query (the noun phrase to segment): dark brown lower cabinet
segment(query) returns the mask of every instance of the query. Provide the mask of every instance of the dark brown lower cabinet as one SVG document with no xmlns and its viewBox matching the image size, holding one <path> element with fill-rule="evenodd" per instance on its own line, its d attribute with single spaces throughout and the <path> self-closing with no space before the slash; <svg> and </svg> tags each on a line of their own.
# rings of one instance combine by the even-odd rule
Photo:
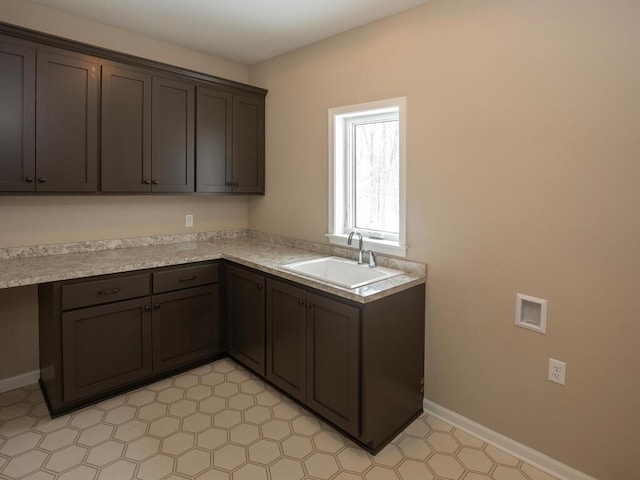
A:
<svg viewBox="0 0 640 480">
<path fill-rule="evenodd" d="M 151 315 L 148 297 L 81 309 L 62 314 L 62 351 L 64 395 L 65 402 L 73 402 L 119 388 L 152 373 L 151 328 Z"/>
<path fill-rule="evenodd" d="M 161 372 L 185 365 L 220 352 L 218 284 L 186 289 L 159 295 L 153 297 L 153 364 L 154 372 Z"/>
<path fill-rule="evenodd" d="M 283 390 L 302 402 L 307 401 L 307 323 L 306 294 L 305 290 L 273 279 L 268 279 L 266 293 L 267 306 L 266 315 L 266 378 Z"/>
<path fill-rule="evenodd" d="M 117 392 L 155 379 L 162 375 L 182 370 L 222 354 L 218 270 L 217 262 L 202 262 L 186 266 L 171 267 L 44 284 L 39 286 L 41 385 L 52 414 L 57 415 Z"/>
<path fill-rule="evenodd" d="M 250 368 L 261 375 L 265 375 L 265 278 L 262 274 L 242 268 L 232 266 L 228 266 L 226 279 L 227 299 L 227 349 L 230 354 Z"/>
<path fill-rule="evenodd" d="M 301 401 L 339 427 L 356 437 L 359 432 L 359 325 L 360 313 L 358 309 L 344 303 L 308 292 L 304 289 L 277 280 L 267 279 L 267 363 L 266 378 L 292 396 Z"/>
</svg>

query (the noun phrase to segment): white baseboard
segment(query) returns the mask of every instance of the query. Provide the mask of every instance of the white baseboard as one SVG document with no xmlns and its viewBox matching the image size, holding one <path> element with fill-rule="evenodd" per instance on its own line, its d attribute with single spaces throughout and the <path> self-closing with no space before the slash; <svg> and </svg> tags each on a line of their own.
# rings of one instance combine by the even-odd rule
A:
<svg viewBox="0 0 640 480">
<path fill-rule="evenodd" d="M 8 378 L 4 379 L 0 379 L 0 393 L 36 383 L 39 381 L 40 375 L 40 370 L 35 370 L 23 374 Z"/>
<path fill-rule="evenodd" d="M 446 422 L 453 426 L 477 437 L 488 444 L 500 449 L 513 456 L 522 460 L 540 470 L 561 480 L 598 480 L 593 477 L 577 470 L 546 455 L 471 420 L 425 398 L 422 403 L 425 412 Z"/>
</svg>

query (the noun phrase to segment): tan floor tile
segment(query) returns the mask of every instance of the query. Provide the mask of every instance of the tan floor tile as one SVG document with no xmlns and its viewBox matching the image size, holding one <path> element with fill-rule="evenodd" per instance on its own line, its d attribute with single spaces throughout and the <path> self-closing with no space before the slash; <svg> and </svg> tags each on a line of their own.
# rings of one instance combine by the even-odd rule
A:
<svg viewBox="0 0 640 480">
<path fill-rule="evenodd" d="M 0 454 L 10 457 L 16 456 L 34 448 L 42 438 L 43 435 L 29 431 L 12 438 L 6 441 L 0 450 Z"/>
<path fill-rule="evenodd" d="M 474 436 L 463 431 L 458 429 L 455 429 L 452 434 L 454 435 L 461 445 L 473 447 L 477 448 L 481 448 L 484 444 L 484 442 Z"/>
<path fill-rule="evenodd" d="M 456 455 L 460 462 L 470 470 L 485 473 L 489 473 L 494 464 L 490 458 L 481 450 L 468 447 L 464 447 Z"/>
<path fill-rule="evenodd" d="M 438 430 L 446 432 L 450 432 L 453 431 L 453 427 L 447 423 L 433 416 L 427 415 L 426 420 L 427 424 L 430 425 L 433 430 Z"/>
<path fill-rule="evenodd" d="M 202 474 L 196 477 L 196 480 L 230 480 L 231 474 L 227 472 L 215 468 L 211 468 Z"/>
<path fill-rule="evenodd" d="M 141 480 L 157 480 L 166 476 L 173 471 L 175 460 L 171 457 L 160 454 L 146 460 L 140 464 L 137 475 Z"/>
<path fill-rule="evenodd" d="M 495 480 L 528 480 L 525 475 L 515 468 L 500 465 L 493 471 L 492 475 Z"/>
<path fill-rule="evenodd" d="M 458 461 L 454 457 L 438 453 L 435 453 L 427 462 L 431 470 L 438 476 L 446 479 L 457 480 L 461 477 L 464 472 L 464 469 Z"/>
<path fill-rule="evenodd" d="M 77 440 L 76 443 L 83 445 L 89 446 L 93 446 L 110 438 L 114 430 L 114 426 L 99 424 L 82 431 Z"/>
<path fill-rule="evenodd" d="M 313 476 L 323 479 L 328 479 L 340 470 L 334 456 L 322 453 L 315 453 L 304 461 L 304 464 L 308 473 Z"/>
<path fill-rule="evenodd" d="M 197 402 L 190 400 L 184 399 L 176 402 L 170 405 L 169 410 L 169 415 L 180 417 L 185 417 L 196 412 L 197 408 Z"/>
<path fill-rule="evenodd" d="M 146 436 L 128 444 L 125 453 L 124 457 L 137 461 L 141 461 L 157 453 L 160 448 L 160 440 Z"/>
<path fill-rule="evenodd" d="M 98 472 L 95 468 L 84 465 L 80 465 L 59 476 L 57 480 L 94 480 L 97 476 Z"/>
<path fill-rule="evenodd" d="M 136 408 L 128 405 L 124 405 L 119 407 L 109 410 L 105 416 L 104 421 L 111 424 L 118 425 L 126 422 L 133 419 L 136 414 Z"/>
<path fill-rule="evenodd" d="M 350 473 L 351 472 L 341 472 L 333 479 L 336 480 L 363 480 L 364 478 L 362 475 Z"/>
<path fill-rule="evenodd" d="M 301 416 L 295 419 L 291 422 L 294 432 L 303 435 L 312 436 L 317 433 L 322 429 L 322 425 L 319 420 L 315 417 L 308 414 L 307 415 Z"/>
<path fill-rule="evenodd" d="M 419 438 L 408 436 L 398 443 L 398 446 L 403 453 L 407 458 L 418 460 L 426 460 L 431 453 L 431 449 L 423 438 Z"/>
<path fill-rule="evenodd" d="M 239 392 L 239 388 L 237 384 L 229 382 L 225 382 L 215 386 L 214 389 L 214 395 L 220 397 L 230 397 L 235 394 Z"/>
<path fill-rule="evenodd" d="M 178 376 L 174 377 L 174 381 L 173 384 L 177 387 L 184 389 L 187 389 L 196 385 L 199 383 L 199 378 L 197 375 L 193 375 L 190 371 L 190 373 L 182 374 Z"/>
<path fill-rule="evenodd" d="M 185 418 L 182 423 L 182 429 L 189 432 L 193 433 L 197 433 L 202 431 L 212 426 L 212 417 L 208 415 L 199 412 Z"/>
<path fill-rule="evenodd" d="M 146 389 L 142 389 L 133 392 L 127 395 L 126 403 L 133 406 L 137 407 L 141 407 L 145 405 L 149 404 L 155 401 L 156 396 L 156 392 Z"/>
<path fill-rule="evenodd" d="M 473 472 L 470 472 L 465 475 L 464 480 L 494 480 L 491 476 L 483 474 L 481 474 Z"/>
<path fill-rule="evenodd" d="M 432 429 L 420 418 L 418 418 L 407 427 L 404 432 L 408 435 L 419 437 L 425 437 Z"/>
<path fill-rule="evenodd" d="M 166 413 L 168 409 L 168 405 L 156 402 L 153 402 L 139 408 L 136 417 L 142 420 L 151 421 L 163 417 Z"/>
<path fill-rule="evenodd" d="M 273 407 L 282 401 L 282 396 L 278 392 L 271 390 L 266 390 L 261 392 L 256 395 L 256 399 L 258 404 L 269 407 Z"/>
<path fill-rule="evenodd" d="M 238 393 L 229 398 L 228 403 L 229 407 L 238 410 L 245 410 L 255 405 L 255 398 L 251 395 L 244 393 Z"/>
<path fill-rule="evenodd" d="M 201 377 L 201 383 L 205 385 L 211 386 L 215 386 L 225 382 L 225 377 L 223 374 L 216 372 L 212 372 Z"/>
<path fill-rule="evenodd" d="M 0 393 L 0 407 L 4 407 L 8 406 L 12 404 L 21 402 L 29 395 L 29 391 L 21 388 L 12 390 L 6 392 Z"/>
<path fill-rule="evenodd" d="M 337 456 L 338 461 L 343 470 L 359 473 L 364 473 L 373 463 L 371 457 L 362 449 L 358 447 L 348 447 L 340 452 Z"/>
<path fill-rule="evenodd" d="M 203 472 L 211 467 L 211 452 L 194 449 L 178 457 L 177 461 L 176 470 L 178 473 L 193 477 Z"/>
<path fill-rule="evenodd" d="M 39 471 L 27 476 L 22 478 L 22 480 L 55 480 L 55 476 L 53 474 L 41 471 Z"/>
<path fill-rule="evenodd" d="M 434 476 L 425 463 L 406 459 L 397 469 L 398 473 L 399 473 L 402 480 L 432 480 Z"/>
<path fill-rule="evenodd" d="M 159 392 L 166 389 L 171 387 L 173 385 L 173 381 L 172 376 L 168 378 L 164 379 L 154 383 L 146 386 L 145 388 L 152 391 L 157 392 Z"/>
<path fill-rule="evenodd" d="M 86 463 L 100 467 L 110 463 L 121 457 L 124 450 L 124 444 L 111 440 L 90 449 Z"/>
<path fill-rule="evenodd" d="M 166 437 L 177 431 L 179 428 L 180 423 L 178 419 L 167 417 L 163 417 L 159 419 L 152 422 L 149 427 L 149 434 L 160 437 Z"/>
<path fill-rule="evenodd" d="M 48 433 L 59 429 L 67 425 L 71 416 L 65 415 L 60 417 L 53 419 L 47 416 L 40 419 L 35 426 L 34 430 L 45 433 Z"/>
<path fill-rule="evenodd" d="M 226 408 L 226 402 L 224 399 L 216 397 L 210 397 L 206 399 L 199 402 L 199 410 L 209 414 L 214 414 L 220 412 Z"/>
<path fill-rule="evenodd" d="M 244 382 L 240 385 L 240 390 L 245 393 L 252 394 L 257 394 L 265 390 L 265 384 L 260 381 L 255 379 L 251 379 Z"/>
<path fill-rule="evenodd" d="M 335 453 L 344 448 L 346 444 L 343 436 L 333 430 L 322 430 L 313 436 L 313 443 L 318 451 L 330 453 Z"/>
<path fill-rule="evenodd" d="M 23 416 L 7 422 L 0 426 L 0 436 L 10 438 L 15 436 L 26 432 L 32 429 L 38 419 L 28 416 Z"/>
<path fill-rule="evenodd" d="M 158 392 L 157 397 L 158 401 L 162 403 L 169 403 L 167 404 L 173 403 L 183 398 L 186 392 L 183 389 L 174 387 L 170 387 Z"/>
<path fill-rule="evenodd" d="M 272 479 L 283 480 L 299 480 L 304 477 L 304 473 L 302 465 L 299 461 L 285 458 L 282 458 L 269 467 L 270 474 Z"/>
<path fill-rule="evenodd" d="M 244 420 L 247 422 L 260 425 L 264 423 L 272 418 L 270 410 L 266 407 L 262 406 L 255 406 L 250 408 L 243 413 Z"/>
<path fill-rule="evenodd" d="M 128 422 L 118 426 L 113 434 L 113 438 L 119 440 L 123 441 L 128 442 L 145 435 L 148 427 L 147 423 L 136 420 L 132 420 Z"/>
<path fill-rule="evenodd" d="M 2 475 L 12 479 L 17 478 L 36 471 L 43 465 L 47 457 L 47 454 L 37 451 L 30 451 L 18 456 L 12 458 L 3 468 Z"/>
<path fill-rule="evenodd" d="M 89 407 L 73 414 L 71 419 L 69 423 L 69 426 L 77 428 L 82 429 L 95 425 L 101 422 L 104 418 L 105 412 L 96 408 Z"/>
<path fill-rule="evenodd" d="M 382 465 L 390 467 L 396 467 L 403 460 L 403 456 L 397 445 L 389 444 L 378 453 L 372 460 L 377 464 Z"/>
<path fill-rule="evenodd" d="M 227 443 L 228 439 L 228 435 L 226 430 L 215 428 L 210 428 L 198 434 L 197 439 L 197 447 L 213 450 Z"/>
<path fill-rule="evenodd" d="M 282 442 L 282 447 L 284 455 L 298 459 L 303 459 L 314 450 L 313 444 L 309 438 L 294 434 Z"/>
<path fill-rule="evenodd" d="M 239 412 L 232 410 L 224 410 L 214 415 L 214 426 L 219 427 L 226 428 L 230 428 L 242 422 L 242 418 Z"/>
<path fill-rule="evenodd" d="M 275 440 L 281 440 L 290 434 L 291 434 L 291 429 L 288 423 L 281 420 L 272 419 L 261 426 L 262 435 L 267 438 Z"/>
<path fill-rule="evenodd" d="M 38 447 L 45 450 L 52 451 L 58 450 L 74 443 L 79 434 L 77 430 L 66 427 L 47 434 Z"/>
<path fill-rule="evenodd" d="M 212 395 L 212 390 L 210 386 L 200 384 L 189 388 L 186 392 L 186 398 L 199 401 L 209 397 Z"/>
<path fill-rule="evenodd" d="M 278 443 L 270 440 L 262 439 L 248 447 L 248 454 L 251 462 L 262 464 L 269 464 L 282 455 Z"/>
<path fill-rule="evenodd" d="M 95 405 L 95 407 L 105 410 L 109 410 L 114 409 L 125 404 L 126 396 L 121 395 L 102 401 Z"/>
<path fill-rule="evenodd" d="M 282 402 L 272 408 L 273 413 L 274 417 L 280 419 L 289 421 L 301 415 L 301 409 L 296 405 L 290 402 Z"/>
<path fill-rule="evenodd" d="M 45 465 L 45 468 L 59 473 L 80 464 L 87 453 L 87 449 L 76 445 L 72 445 L 53 454 L 49 459 Z"/>
<path fill-rule="evenodd" d="M 8 421 L 22 416 L 26 414 L 31 408 L 31 404 L 27 403 L 16 403 L 0 409 L 0 420 L 4 421 Z"/>
<path fill-rule="evenodd" d="M 248 372 L 240 369 L 237 369 L 228 373 L 226 376 L 226 380 L 230 382 L 237 383 L 242 383 L 250 379 L 251 379 L 252 375 Z"/>
<path fill-rule="evenodd" d="M 266 467 L 261 466 L 252 464 L 246 464 L 234 472 L 233 473 L 233 480 L 267 480 L 267 472 Z"/>
<path fill-rule="evenodd" d="M 213 460 L 214 466 L 227 470 L 232 470 L 242 464 L 246 461 L 246 452 L 244 448 L 231 444 L 229 444 L 213 452 Z"/>
<path fill-rule="evenodd" d="M 365 474 L 366 480 L 400 480 L 400 478 L 395 470 L 390 469 L 386 467 L 379 466 L 375 466 Z"/>
<path fill-rule="evenodd" d="M 178 432 L 164 439 L 162 443 L 162 452 L 173 455 L 178 455 L 188 450 L 193 447 L 195 443 L 195 439 L 193 434 L 189 434 L 184 432 Z"/>
<path fill-rule="evenodd" d="M 248 445 L 254 442 L 260 437 L 260 433 L 258 427 L 254 425 L 245 424 L 241 424 L 234 427 L 230 430 L 230 440 L 235 443 L 243 445 Z"/>
</svg>

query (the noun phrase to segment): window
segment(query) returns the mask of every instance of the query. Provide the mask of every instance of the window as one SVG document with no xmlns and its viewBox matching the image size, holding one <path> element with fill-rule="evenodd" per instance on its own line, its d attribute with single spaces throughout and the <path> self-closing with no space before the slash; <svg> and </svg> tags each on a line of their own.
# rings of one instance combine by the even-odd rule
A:
<svg viewBox="0 0 640 480">
<path fill-rule="evenodd" d="M 405 233 L 405 97 L 383 101 L 329 109 L 330 190 L 329 237 L 331 243 L 345 245 L 350 231 L 359 231 L 365 239 L 365 248 L 378 252 L 401 256 L 406 256 Z"/>
</svg>

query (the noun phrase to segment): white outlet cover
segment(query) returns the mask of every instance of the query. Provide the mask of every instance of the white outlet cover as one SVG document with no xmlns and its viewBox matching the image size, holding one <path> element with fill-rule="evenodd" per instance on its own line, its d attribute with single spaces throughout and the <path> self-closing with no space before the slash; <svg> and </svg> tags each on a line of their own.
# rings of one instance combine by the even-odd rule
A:
<svg viewBox="0 0 640 480">
<path fill-rule="evenodd" d="M 185 226 L 188 227 L 193 227 L 193 215 L 191 214 L 187 214 L 185 217 Z"/>
<path fill-rule="evenodd" d="M 549 357 L 548 372 L 548 380 L 562 385 L 566 385 L 566 363 Z"/>
</svg>

